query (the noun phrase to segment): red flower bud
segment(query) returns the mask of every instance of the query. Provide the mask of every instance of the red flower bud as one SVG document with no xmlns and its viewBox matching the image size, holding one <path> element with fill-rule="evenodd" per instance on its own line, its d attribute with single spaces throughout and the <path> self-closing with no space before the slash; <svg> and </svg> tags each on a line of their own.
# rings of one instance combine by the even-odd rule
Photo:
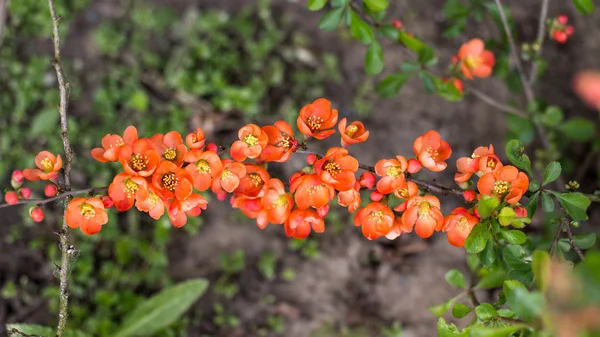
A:
<svg viewBox="0 0 600 337">
<path fill-rule="evenodd" d="M 559 15 L 557 18 L 557 22 L 562 25 L 566 25 L 568 21 L 568 17 L 565 15 Z"/>
<path fill-rule="evenodd" d="M 217 193 L 217 198 L 220 202 L 221 201 L 225 200 L 227 196 L 227 192 L 223 191 Z"/>
<path fill-rule="evenodd" d="M 466 190 L 463 192 L 463 196 L 466 202 L 471 202 L 474 200 L 475 200 L 476 195 L 475 191 L 471 190 Z"/>
<path fill-rule="evenodd" d="M 479 215 L 478 209 L 476 206 L 474 209 L 474 213 L 479 219 L 480 217 L 480 213 Z"/>
<path fill-rule="evenodd" d="M 370 199 L 375 202 L 378 202 L 382 200 L 384 196 L 385 195 L 376 190 L 373 190 L 370 195 Z"/>
<path fill-rule="evenodd" d="M 396 29 L 401 30 L 403 27 L 402 22 L 397 19 L 395 19 L 392 24 Z"/>
<path fill-rule="evenodd" d="M 552 33 L 552 38 L 559 43 L 563 44 L 566 43 L 567 39 L 567 34 L 563 31 L 557 30 Z"/>
<path fill-rule="evenodd" d="M 422 166 L 421 164 L 417 159 L 413 158 L 408 160 L 408 166 L 407 171 L 412 174 L 419 172 L 421 170 Z"/>
<path fill-rule="evenodd" d="M 575 31 L 574 27 L 570 25 L 565 27 L 564 31 L 567 35 L 568 36 L 572 35 Z"/>
<path fill-rule="evenodd" d="M 110 208 L 114 206 L 114 202 L 111 197 L 107 196 L 102 196 L 101 199 L 105 208 L 106 209 Z"/>
<path fill-rule="evenodd" d="M 25 179 L 24 175 L 23 175 L 22 171 L 18 170 L 14 170 L 12 174 L 11 184 L 13 188 L 17 189 L 17 188 L 21 187 Z"/>
<path fill-rule="evenodd" d="M 34 221 L 39 223 L 39 222 L 43 221 L 44 217 L 44 212 L 42 209 L 42 208 L 36 206 L 30 209 L 29 212 L 30 215 L 33 220 Z"/>
<path fill-rule="evenodd" d="M 56 195 L 57 194 L 57 190 L 56 186 L 52 184 L 47 184 L 44 190 L 44 194 L 48 197 L 52 197 Z"/>
<path fill-rule="evenodd" d="M 527 217 L 527 211 L 524 207 L 520 206 L 518 206 L 514 208 L 515 214 L 516 212 L 517 217 Z"/>
<path fill-rule="evenodd" d="M 317 156 L 314 154 L 308 154 L 306 158 L 306 160 L 309 165 L 313 165 L 316 160 L 317 160 Z"/>
<path fill-rule="evenodd" d="M 218 152 L 218 146 L 214 143 L 210 143 L 206 146 L 206 150 L 209 151 Z"/>
<path fill-rule="evenodd" d="M 320 218 L 325 218 L 327 215 L 329 211 L 330 206 L 328 205 L 330 204 L 327 204 L 317 209 L 317 213 Z"/>
<path fill-rule="evenodd" d="M 6 193 L 4 197 L 5 202 L 9 204 L 15 204 L 19 201 L 19 197 L 17 193 L 13 191 L 10 191 Z"/>
<path fill-rule="evenodd" d="M 376 180 L 376 178 L 374 174 L 370 172 L 364 172 L 360 177 L 360 185 L 368 189 L 372 189 L 375 184 Z"/>
<path fill-rule="evenodd" d="M 21 188 L 19 191 L 20 196 L 24 199 L 28 199 L 31 195 L 31 189 L 27 187 L 23 187 L 25 188 Z"/>
</svg>

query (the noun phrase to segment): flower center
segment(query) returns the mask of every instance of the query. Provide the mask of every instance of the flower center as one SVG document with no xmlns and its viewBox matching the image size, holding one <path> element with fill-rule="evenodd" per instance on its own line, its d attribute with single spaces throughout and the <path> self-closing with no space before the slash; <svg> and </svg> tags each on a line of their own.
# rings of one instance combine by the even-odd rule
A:
<svg viewBox="0 0 600 337">
<path fill-rule="evenodd" d="M 89 219 L 95 217 L 96 212 L 94 207 L 91 205 L 87 203 L 82 203 L 81 208 L 81 215 L 82 215 L 87 219 Z"/>
<path fill-rule="evenodd" d="M 221 175 L 221 179 L 225 181 L 226 181 L 233 176 L 233 173 L 227 169 L 226 169 L 222 171 Z"/>
<path fill-rule="evenodd" d="M 148 202 L 153 209 L 160 200 L 159 196 L 153 192 L 150 192 L 148 199 Z"/>
<path fill-rule="evenodd" d="M 334 162 L 328 162 L 324 164 L 324 168 L 333 178 L 340 170 L 340 165 Z"/>
<path fill-rule="evenodd" d="M 391 166 L 386 170 L 386 174 L 391 177 L 393 178 L 397 178 L 403 171 L 401 166 Z"/>
<path fill-rule="evenodd" d="M 136 153 L 132 155 L 131 162 L 132 166 L 135 171 L 141 171 L 146 170 L 147 166 L 149 162 L 146 156 L 142 156 L 141 154 L 137 153 Z"/>
<path fill-rule="evenodd" d="M 202 174 L 210 173 L 211 171 L 209 163 L 205 160 L 202 159 L 197 162 L 196 167 L 197 171 Z"/>
<path fill-rule="evenodd" d="M 53 165 L 50 159 L 48 158 L 44 158 L 40 163 L 43 168 L 44 172 L 47 173 L 52 172 L 53 168 Z"/>
<path fill-rule="evenodd" d="M 176 158 L 177 154 L 176 150 L 175 150 L 171 148 L 167 148 L 164 154 L 164 158 L 170 161 L 174 160 Z"/>
<path fill-rule="evenodd" d="M 293 139 L 289 136 L 285 135 L 280 137 L 278 142 L 278 146 L 287 149 L 292 148 L 293 144 L 292 143 Z"/>
<path fill-rule="evenodd" d="M 425 201 L 424 201 L 420 203 L 419 202 L 418 211 L 418 217 L 421 218 L 429 218 L 430 216 L 430 210 L 432 206 L 429 202 Z"/>
<path fill-rule="evenodd" d="M 272 206 L 275 208 L 280 208 L 286 206 L 288 203 L 288 199 L 286 195 L 280 195 L 276 200 L 272 202 Z"/>
<path fill-rule="evenodd" d="M 172 192 L 174 191 L 178 183 L 178 178 L 176 178 L 175 173 L 171 172 L 170 172 L 162 176 L 162 183 L 165 188 Z"/>
<path fill-rule="evenodd" d="M 258 144 L 258 138 L 255 136 L 251 134 L 248 134 L 248 135 L 244 137 L 243 142 L 244 142 L 249 146 L 254 146 Z"/>
<path fill-rule="evenodd" d="M 499 195 L 501 195 L 507 192 L 509 192 L 508 191 L 510 187 L 510 183 L 505 181 L 499 181 L 499 180 L 494 183 L 494 187 L 493 188 L 492 193 Z"/>
<path fill-rule="evenodd" d="M 464 232 L 468 227 L 468 219 L 467 221 L 466 217 L 463 216 L 458 220 L 457 224 L 457 228 L 460 232 Z"/>
<path fill-rule="evenodd" d="M 130 179 L 127 179 L 124 184 L 123 187 L 123 191 L 126 195 L 127 198 L 131 198 L 139 189 L 139 187 L 137 183 Z"/>
<path fill-rule="evenodd" d="M 255 187 L 260 186 L 264 184 L 264 182 L 260 176 L 261 175 L 254 173 L 250 173 L 249 176 L 251 184 Z"/>
<path fill-rule="evenodd" d="M 464 63 L 467 68 L 472 69 L 478 67 L 482 62 L 481 57 L 477 55 L 469 55 L 471 56 L 467 56 L 464 60 Z"/>
<path fill-rule="evenodd" d="M 312 133 L 313 132 L 320 130 L 321 126 L 323 122 L 323 119 L 319 117 L 315 116 L 310 116 L 307 120 L 306 124 L 308 125 L 308 126 Z"/>
<path fill-rule="evenodd" d="M 384 215 L 383 211 L 374 211 L 376 212 L 371 212 L 369 215 L 369 219 L 376 222 L 378 224 L 382 222 L 384 217 Z"/>
<path fill-rule="evenodd" d="M 324 186 L 322 185 L 324 184 L 318 184 L 320 185 L 316 185 L 310 186 L 307 190 L 309 196 L 319 192 Z"/>
<path fill-rule="evenodd" d="M 408 199 L 409 197 L 409 193 L 408 188 L 403 188 L 398 190 L 398 194 L 404 199 Z"/>
<path fill-rule="evenodd" d="M 486 165 L 487 167 L 492 169 L 492 170 L 496 168 L 497 163 L 496 159 L 492 158 L 488 158 Z"/>
<path fill-rule="evenodd" d="M 435 160 L 439 154 L 439 152 L 438 151 L 433 149 L 430 147 L 429 146 L 426 150 L 430 155 L 431 158 Z"/>
<path fill-rule="evenodd" d="M 345 134 L 346 135 L 351 138 L 355 135 L 358 130 L 358 127 L 355 125 L 351 125 L 346 129 Z"/>
</svg>

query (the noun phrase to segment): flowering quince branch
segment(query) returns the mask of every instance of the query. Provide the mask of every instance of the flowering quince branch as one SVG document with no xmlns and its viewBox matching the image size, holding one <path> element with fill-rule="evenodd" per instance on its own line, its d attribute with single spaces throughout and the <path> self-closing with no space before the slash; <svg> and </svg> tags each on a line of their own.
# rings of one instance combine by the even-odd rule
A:
<svg viewBox="0 0 600 337">
<path fill-rule="evenodd" d="M 533 86 L 536 78 L 538 66 L 537 58 L 541 53 L 545 35 L 546 32 L 545 27 L 546 23 L 546 19 L 548 15 L 548 10 L 549 0 L 542 0 L 538 28 L 537 36 L 534 44 L 534 48 L 535 52 L 529 74 L 528 82 L 530 86 Z"/>
<path fill-rule="evenodd" d="M 37 206 L 41 206 L 70 197 L 84 194 L 93 195 L 100 192 L 107 190 L 108 186 L 104 187 L 100 187 L 92 188 L 77 190 L 72 190 L 68 191 L 43 199 L 22 199 L 15 203 L 8 203 L 0 204 L 0 208 L 12 207 L 13 206 L 28 204 L 33 204 Z"/>
</svg>

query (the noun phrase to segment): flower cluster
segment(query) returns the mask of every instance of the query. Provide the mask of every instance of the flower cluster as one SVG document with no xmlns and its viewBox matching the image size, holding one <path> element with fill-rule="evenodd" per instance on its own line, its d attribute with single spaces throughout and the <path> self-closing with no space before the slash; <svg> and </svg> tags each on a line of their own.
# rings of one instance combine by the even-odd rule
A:
<svg viewBox="0 0 600 337">
<path fill-rule="evenodd" d="M 122 171 L 115 176 L 108 188 L 108 195 L 74 199 L 69 203 L 66 214 L 67 224 L 89 235 L 98 233 L 108 220 L 106 208 L 114 207 L 119 211 L 126 211 L 134 207 L 157 220 L 166 214 L 175 227 L 185 226 L 188 216 L 197 216 L 208 207 L 205 195 L 210 189 L 220 201 L 228 198 L 232 206 L 254 220 L 262 230 L 269 224 L 282 224 L 287 236 L 304 239 L 312 231 L 321 232 L 325 230 L 325 219 L 334 200 L 354 215 L 354 223 L 369 240 L 383 237 L 394 239 L 404 233 L 414 232 L 424 239 L 439 231 L 446 232 L 451 245 L 462 246 L 474 226 L 480 222 L 476 202 L 484 195 L 495 196 L 511 208 L 513 216 L 524 217 L 523 209 L 516 206 L 530 184 L 527 176 L 512 166 L 503 166 L 492 146 L 476 148 L 471 158 L 458 158 L 455 180 L 465 191 L 455 190 L 455 194 L 463 194 L 465 200 L 473 206 L 469 209 L 460 207 L 443 216 L 439 199 L 428 193 L 429 189 L 420 190 L 418 184 L 428 185 L 411 177 L 422 169 L 438 172 L 445 170 L 452 151 L 450 145 L 435 130 L 428 131 L 414 141 L 412 159 L 399 155 L 378 161 L 375 166 L 362 165 L 348 150 L 352 145 L 368 140 L 369 132 L 361 122 L 344 119 L 338 122 L 338 112 L 328 100 L 322 98 L 302 107 L 295 124 L 303 137 L 300 141 L 288 123 L 281 121 L 263 127 L 253 124 L 243 126 L 228 151 L 212 143 L 206 144 L 204 133 L 199 128 L 184 137 L 176 131 L 141 139 L 135 127 L 129 126 L 122 135 L 108 134 L 102 140 L 102 148 L 92 149 L 91 156 L 100 162 L 119 162 Z M 307 153 L 308 166 L 292 175 L 287 182 L 271 176 L 265 167 L 268 162 L 286 162 L 293 152 Z M 28 179 L 57 179 L 61 165 L 60 157 L 44 151 L 35 159 L 38 170 L 25 170 L 23 174 Z M 484 62 L 473 68 L 478 61 L 469 57 L 489 59 L 480 42 L 474 41 L 459 54 L 465 68 L 476 76 L 489 74 L 492 68 L 482 69 Z M 340 134 L 340 146 L 330 148 L 322 155 L 309 151 L 307 143 L 312 139 L 321 140 L 332 136 L 337 130 Z M 468 189 L 474 176 L 478 176 L 477 191 Z M 56 194 L 56 189 L 46 187 L 47 193 Z M 366 192 L 371 202 L 362 203 Z M 479 55 L 471 54 L 477 48 Z M 360 176 L 359 169 L 365 170 Z"/>
<path fill-rule="evenodd" d="M 547 23 L 548 27 L 548 31 L 551 39 L 555 40 L 557 42 L 562 44 L 566 43 L 568 39 L 575 31 L 573 26 L 568 24 L 568 17 L 565 15 L 560 15 L 553 19 L 549 19 Z"/>
</svg>

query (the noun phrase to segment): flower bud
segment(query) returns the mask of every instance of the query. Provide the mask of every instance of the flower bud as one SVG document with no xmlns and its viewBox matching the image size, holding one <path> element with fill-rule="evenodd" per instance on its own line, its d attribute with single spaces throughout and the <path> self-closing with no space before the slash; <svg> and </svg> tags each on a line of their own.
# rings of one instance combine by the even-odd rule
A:
<svg viewBox="0 0 600 337">
<path fill-rule="evenodd" d="M 474 200 L 475 200 L 476 195 L 475 191 L 471 190 L 466 190 L 463 192 L 463 196 L 466 202 L 471 202 Z"/>
<path fill-rule="evenodd" d="M 311 153 L 307 155 L 306 160 L 309 165 L 313 165 L 317 160 L 317 156 L 316 155 Z"/>
<path fill-rule="evenodd" d="M 360 185 L 368 189 L 372 189 L 375 184 L 376 180 L 376 178 L 374 174 L 370 172 L 364 172 L 360 177 L 359 181 Z"/>
<path fill-rule="evenodd" d="M 416 159 L 414 158 L 408 160 L 408 166 L 407 171 L 412 174 L 416 173 L 420 171 L 422 167 L 421 163 Z"/>
<path fill-rule="evenodd" d="M 27 199 L 31 197 L 31 189 L 27 187 L 26 187 L 19 189 L 19 191 L 20 196 L 24 199 Z"/>
<path fill-rule="evenodd" d="M 370 195 L 370 199 L 375 202 L 378 202 L 382 200 L 384 196 L 383 194 L 376 190 L 373 190 Z"/>
<path fill-rule="evenodd" d="M 44 194 L 48 197 L 52 197 L 56 195 L 57 194 L 57 190 L 56 186 L 52 184 L 47 184 L 44 190 Z"/>
<path fill-rule="evenodd" d="M 396 29 L 401 30 L 403 27 L 402 23 L 398 19 L 394 19 L 392 24 Z"/>
<path fill-rule="evenodd" d="M 107 196 L 102 196 L 101 199 L 105 208 L 105 209 L 112 208 L 114 206 L 114 202 L 111 197 Z"/>
<path fill-rule="evenodd" d="M 525 208 L 521 206 L 518 206 L 514 208 L 515 213 L 517 217 L 527 217 L 528 214 L 526 208 Z"/>
<path fill-rule="evenodd" d="M 6 193 L 4 197 L 5 202 L 12 205 L 12 204 L 16 204 L 19 200 L 19 198 L 18 194 L 14 191 L 10 191 Z"/>
<path fill-rule="evenodd" d="M 218 193 L 217 194 L 217 198 L 220 202 L 221 201 L 225 200 L 227 196 L 227 192 L 223 191 L 222 191 Z"/>
<path fill-rule="evenodd" d="M 206 150 L 209 151 L 218 152 L 218 146 L 214 143 L 210 143 L 206 146 Z"/>
<path fill-rule="evenodd" d="M 22 186 L 23 182 L 24 182 L 25 178 L 21 170 L 14 170 L 12 174 L 11 181 L 11 183 L 12 187 L 16 189 Z"/>
<path fill-rule="evenodd" d="M 557 18 L 557 22 L 562 25 L 566 25 L 568 22 L 568 17 L 565 15 L 559 15 Z"/>
<path fill-rule="evenodd" d="M 29 213 L 31 217 L 33 220 L 34 221 L 39 223 L 39 222 L 43 221 L 44 217 L 44 213 L 43 209 L 37 206 L 30 208 Z"/>
</svg>

